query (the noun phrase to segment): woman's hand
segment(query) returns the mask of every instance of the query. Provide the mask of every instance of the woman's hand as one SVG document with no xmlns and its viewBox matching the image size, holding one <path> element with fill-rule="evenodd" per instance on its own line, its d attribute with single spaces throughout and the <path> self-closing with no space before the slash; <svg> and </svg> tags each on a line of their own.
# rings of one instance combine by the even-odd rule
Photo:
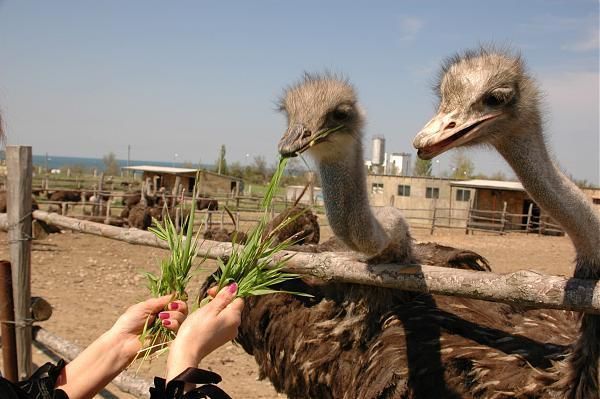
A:
<svg viewBox="0 0 600 399">
<path fill-rule="evenodd" d="M 127 356 L 134 357 L 141 348 L 141 344 L 139 340 L 139 336 L 142 332 L 147 320 L 150 325 L 158 315 L 164 327 L 176 333 L 188 314 L 188 308 L 186 303 L 178 300 L 170 302 L 172 295 L 166 295 L 161 297 L 149 299 L 131 306 L 123 313 L 107 333 L 114 339 L 123 344 L 123 350 Z"/>
<path fill-rule="evenodd" d="M 209 290 L 209 295 L 214 296 L 213 300 L 188 316 L 181 326 L 175 340 L 171 345 L 167 362 L 167 380 L 172 379 L 189 367 L 197 367 L 201 360 L 203 358 L 217 348 L 236 337 L 238 328 L 241 322 L 241 315 L 244 305 L 243 299 L 235 297 L 238 285 L 234 283 L 225 287 L 217 294 L 215 288 Z"/>
<path fill-rule="evenodd" d="M 128 308 L 119 318 L 114 325 L 91 344 L 62 370 L 57 382 L 57 387 L 61 388 L 72 399 L 86 399 L 91 398 L 103 388 L 131 362 L 141 348 L 139 336 L 142 332 L 147 319 L 151 322 L 158 316 L 166 328 L 177 331 L 187 315 L 187 305 L 181 301 L 170 302 L 172 295 L 149 299 Z"/>
</svg>

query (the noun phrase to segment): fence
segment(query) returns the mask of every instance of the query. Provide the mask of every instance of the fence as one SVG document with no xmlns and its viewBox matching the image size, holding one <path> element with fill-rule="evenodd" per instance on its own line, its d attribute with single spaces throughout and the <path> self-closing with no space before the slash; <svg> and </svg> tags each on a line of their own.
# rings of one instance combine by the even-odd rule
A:
<svg viewBox="0 0 600 399">
<path fill-rule="evenodd" d="M 460 296 L 532 307 L 563 309 L 600 314 L 600 285 L 598 281 L 545 275 L 529 271 L 521 271 L 505 274 L 471 271 L 424 265 L 369 265 L 358 261 L 351 254 L 339 253 L 295 253 L 286 266 L 286 271 L 315 277 L 322 280 L 361 284 L 435 294 Z M 14 197 L 17 201 L 9 202 L 9 215 L 0 215 L 0 228 L 8 229 L 10 233 L 11 258 L 13 262 L 13 289 L 15 301 L 15 323 L 20 377 L 29 375 L 31 366 L 31 324 L 27 323 L 27 308 L 30 303 L 30 258 L 31 220 L 35 219 L 61 228 L 123 241 L 132 244 L 166 248 L 166 244 L 151 233 L 81 220 L 42 211 L 30 211 L 31 191 L 31 148 L 10 146 L 7 150 L 8 167 L 11 172 L 8 186 L 10 199 Z M 232 249 L 232 244 L 204 240 L 199 248 L 199 255 L 214 259 L 229 254 Z M 289 256 L 291 252 L 283 251 L 272 261 L 276 264 L 278 257 Z"/>
<path fill-rule="evenodd" d="M 551 235 L 563 235 L 564 233 L 560 226 L 549 217 L 545 215 L 539 216 L 534 216 L 532 211 L 533 205 L 532 203 L 527 214 L 517 214 L 507 212 L 507 205 L 505 201 L 502 211 L 484 210 L 470 208 L 466 209 L 433 207 L 428 209 L 406 208 L 401 210 L 412 227 L 421 228 L 429 228 L 432 235 L 436 228 L 453 229 L 464 229 L 466 234 L 477 232 L 504 234 L 509 232 L 518 233 L 533 233 Z"/>
</svg>

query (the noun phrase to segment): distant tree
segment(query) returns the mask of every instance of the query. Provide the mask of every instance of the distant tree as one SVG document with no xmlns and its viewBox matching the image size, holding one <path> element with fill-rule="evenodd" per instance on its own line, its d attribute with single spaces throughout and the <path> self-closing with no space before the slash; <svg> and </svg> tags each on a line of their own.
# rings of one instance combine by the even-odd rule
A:
<svg viewBox="0 0 600 399">
<path fill-rule="evenodd" d="M 451 162 L 451 171 L 450 177 L 456 179 L 463 179 L 470 178 L 473 176 L 475 168 L 474 164 L 470 158 L 466 154 L 464 150 L 455 152 Z"/>
<path fill-rule="evenodd" d="M 116 158 L 116 155 L 112 152 L 110 152 L 110 153 L 104 156 L 103 155 L 104 171 L 105 174 L 114 176 L 119 174 L 119 170 L 120 170 L 118 162 Z"/>
<path fill-rule="evenodd" d="M 417 157 L 415 161 L 415 163 L 413 171 L 414 176 L 432 176 L 432 160 L 424 160 Z"/>
<path fill-rule="evenodd" d="M 237 162 L 234 162 L 228 167 L 230 176 L 241 178 L 245 178 L 245 172 L 244 167 L 240 164 L 242 163 L 235 161 Z"/>
<path fill-rule="evenodd" d="M 254 162 L 252 166 L 253 172 L 256 176 L 257 177 L 264 181 L 266 180 L 268 175 L 267 162 L 264 156 L 260 155 L 254 157 Z"/>
<path fill-rule="evenodd" d="M 216 163 L 215 170 L 217 173 L 222 174 L 228 174 L 227 162 L 226 161 L 225 157 L 226 153 L 226 149 L 225 145 L 221 145 L 219 156 Z"/>
</svg>

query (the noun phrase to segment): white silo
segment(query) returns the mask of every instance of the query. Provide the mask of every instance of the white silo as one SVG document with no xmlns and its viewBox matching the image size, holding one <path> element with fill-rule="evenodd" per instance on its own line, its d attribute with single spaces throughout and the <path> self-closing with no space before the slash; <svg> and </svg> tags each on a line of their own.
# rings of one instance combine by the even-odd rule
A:
<svg viewBox="0 0 600 399">
<path fill-rule="evenodd" d="M 374 136 L 372 140 L 372 166 L 380 166 L 384 164 L 385 160 L 385 138 L 382 136 Z"/>
</svg>

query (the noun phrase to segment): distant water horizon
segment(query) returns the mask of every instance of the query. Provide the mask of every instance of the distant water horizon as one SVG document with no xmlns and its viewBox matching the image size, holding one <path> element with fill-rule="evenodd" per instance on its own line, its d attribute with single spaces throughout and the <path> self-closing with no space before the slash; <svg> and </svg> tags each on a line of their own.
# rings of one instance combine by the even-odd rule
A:
<svg viewBox="0 0 600 399">
<path fill-rule="evenodd" d="M 41 167 L 51 169 L 63 169 L 71 167 L 82 167 L 87 170 L 97 169 L 99 171 L 103 171 L 105 166 L 102 158 L 72 157 L 64 156 L 44 155 L 32 155 L 32 164 L 36 167 Z M 146 160 L 129 160 L 129 166 L 150 165 L 173 167 L 186 167 L 184 163 L 180 162 L 170 162 Z M 119 167 L 124 167 L 128 165 L 128 161 L 126 160 L 117 159 Z M 212 166 L 203 164 L 199 168 L 209 168 Z M 192 164 L 194 168 L 198 167 L 198 164 Z"/>
</svg>

